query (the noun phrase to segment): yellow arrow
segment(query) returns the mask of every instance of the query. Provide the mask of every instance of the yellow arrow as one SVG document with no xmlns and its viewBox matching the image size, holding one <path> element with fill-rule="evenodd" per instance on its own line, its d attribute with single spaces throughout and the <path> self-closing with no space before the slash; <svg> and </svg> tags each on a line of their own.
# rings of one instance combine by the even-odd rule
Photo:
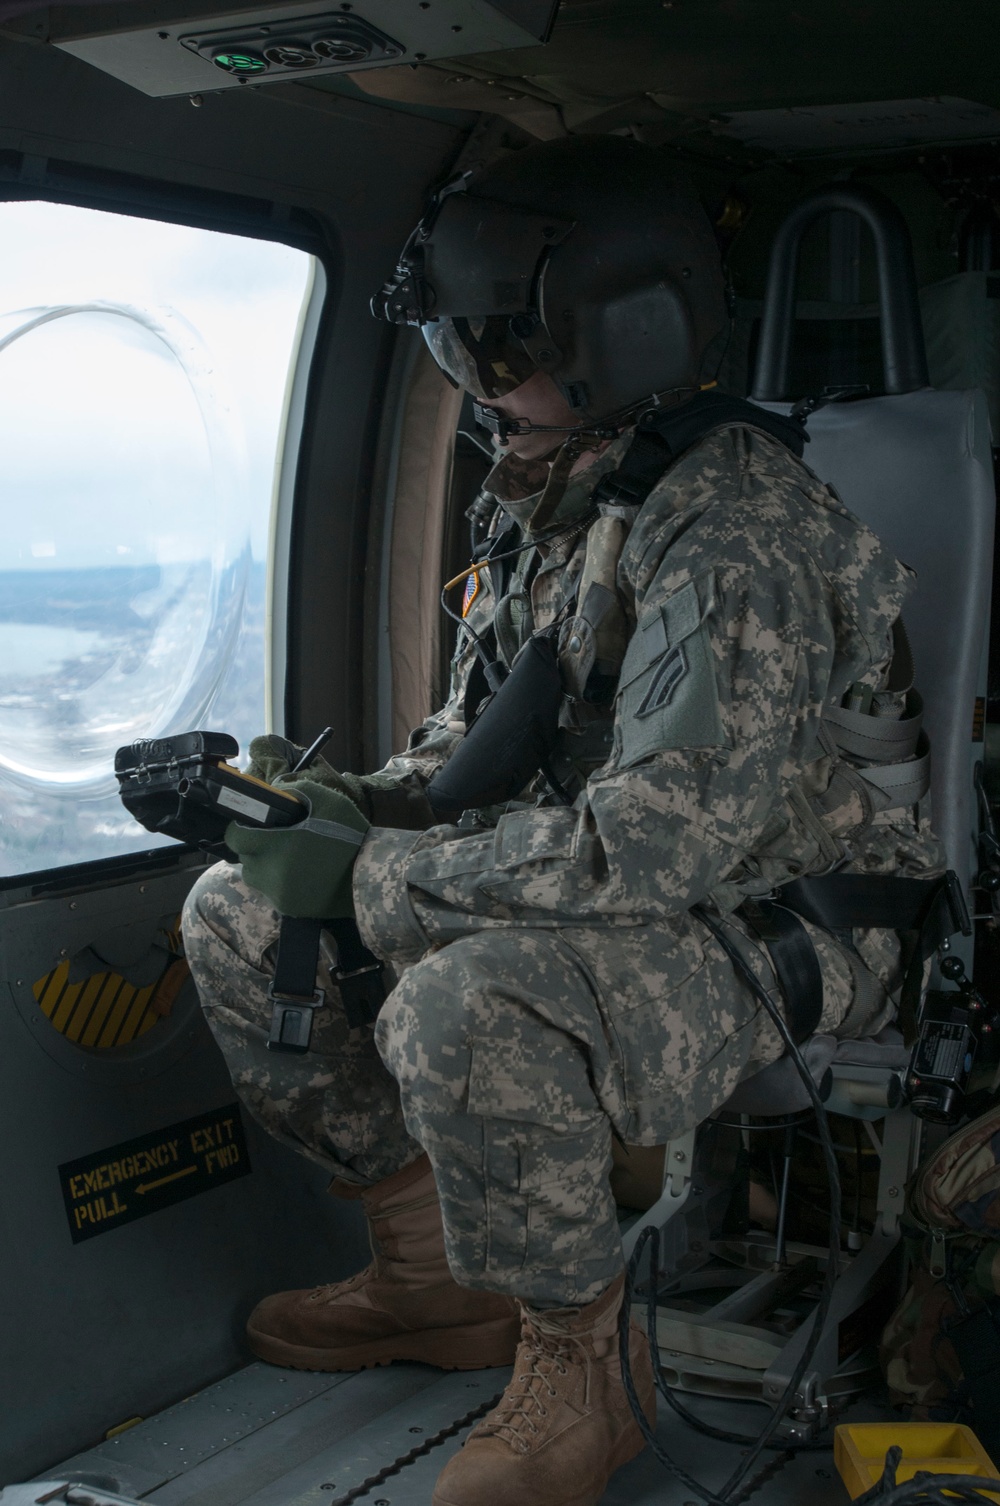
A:
<svg viewBox="0 0 1000 1506">
<path fill-rule="evenodd" d="M 144 1194 L 185 1176 L 197 1172 L 198 1167 L 194 1165 L 177 1171 L 155 1181 L 138 1185 L 135 1190 L 138 1194 Z"/>
</svg>

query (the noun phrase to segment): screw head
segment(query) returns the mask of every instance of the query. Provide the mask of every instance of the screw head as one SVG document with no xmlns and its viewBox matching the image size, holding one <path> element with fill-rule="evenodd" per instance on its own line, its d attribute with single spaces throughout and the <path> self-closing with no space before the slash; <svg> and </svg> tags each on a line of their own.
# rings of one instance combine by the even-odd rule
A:
<svg viewBox="0 0 1000 1506">
<path fill-rule="evenodd" d="M 895 1198 L 899 1196 L 899 1189 L 895 1186 L 890 1186 L 887 1190 L 887 1195 L 891 1198 Z"/>
</svg>

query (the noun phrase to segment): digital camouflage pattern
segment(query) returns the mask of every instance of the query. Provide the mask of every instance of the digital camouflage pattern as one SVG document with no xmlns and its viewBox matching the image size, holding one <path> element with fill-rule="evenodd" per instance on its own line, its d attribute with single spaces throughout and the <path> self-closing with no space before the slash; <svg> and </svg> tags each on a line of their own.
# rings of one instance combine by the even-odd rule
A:
<svg viewBox="0 0 1000 1506">
<path fill-rule="evenodd" d="M 189 914 L 193 968 L 239 1088 L 254 1111 L 323 1158 L 361 1180 L 375 1176 L 375 1162 L 428 1149 L 442 1197 L 449 1259 L 458 1280 L 548 1303 L 590 1302 L 620 1269 L 621 1255 L 608 1181 L 612 1131 L 630 1143 L 657 1144 L 719 1108 L 740 1078 L 781 1055 L 781 1041 L 690 906 L 704 902 L 730 918 L 733 938 L 768 989 L 776 988 L 767 957 L 732 913 L 746 895 L 767 893 L 786 879 L 841 866 L 847 871 L 932 874 L 943 864 L 924 809 L 874 812 L 862 778 L 821 739 L 821 713 L 857 682 L 881 691 L 891 655 L 891 629 L 910 584 L 909 573 L 787 449 L 760 431 L 735 426 L 712 433 L 676 461 L 646 501 L 627 537 L 613 578 L 629 641 L 613 705 L 563 702 L 560 759 L 580 777 L 573 807 L 523 800 L 472 826 L 403 830 L 377 813 L 354 868 L 354 901 L 363 939 L 401 974 L 370 1040 L 349 1042 L 331 1023 L 316 1054 L 282 1061 L 274 1088 L 264 1084 L 263 959 L 275 922 L 257 907 L 227 923 L 257 972 L 251 995 L 244 961 L 225 962 L 226 940 L 208 941 L 201 916 L 236 902 L 238 880 L 217 869 L 197 887 Z M 487 478 L 486 493 L 529 531 L 540 515 L 562 530 L 557 540 L 521 556 L 502 596 L 488 566 L 468 620 L 482 634 L 495 618 L 507 662 L 530 633 L 567 618 L 586 559 L 592 490 L 601 473 L 619 464 L 626 436 L 556 489 L 538 463 L 502 461 Z M 846 1038 L 875 1032 L 892 1017 L 902 970 L 893 933 L 855 932 L 856 951 L 813 931 L 824 977 L 823 1031 Z M 472 648 L 460 642 L 450 699 L 383 771 L 416 807 L 422 789 L 462 736 Z M 374 1065 L 379 1052 L 396 1082 L 407 1134 L 394 1130 Z M 903 704 L 882 695 L 880 713 L 899 716 Z M 362 1067 L 360 1103 L 350 1087 L 355 1062 Z"/>
<path fill-rule="evenodd" d="M 935 1420 L 944 1411 L 950 1419 L 964 1399 L 962 1366 L 948 1330 L 963 1313 L 980 1311 L 985 1303 L 1000 1297 L 1000 1110 L 999 1106 L 966 1125 L 948 1139 L 917 1172 L 906 1201 L 915 1268 L 912 1283 L 882 1335 L 881 1358 L 893 1403 L 907 1407 L 914 1420 Z M 933 1235 L 937 1234 L 937 1258 L 946 1262 L 945 1277 L 932 1270 Z"/>
<path fill-rule="evenodd" d="M 272 1012 L 269 990 L 281 917 L 258 892 L 246 885 L 238 866 L 220 863 L 203 874 L 188 896 L 182 920 L 186 952 L 209 1024 L 226 1059 L 239 1097 L 256 1120 L 274 1137 L 340 1176 L 364 1184 L 380 1181 L 418 1157 L 421 1149 L 406 1134 L 397 1087 L 381 1061 L 370 1029 L 350 1028 L 339 1004 L 339 993 L 330 979 L 331 953 L 323 946 L 318 981 L 332 1007 L 316 1010 L 310 1053 L 303 1056 L 268 1052 L 266 1045 Z"/>
</svg>

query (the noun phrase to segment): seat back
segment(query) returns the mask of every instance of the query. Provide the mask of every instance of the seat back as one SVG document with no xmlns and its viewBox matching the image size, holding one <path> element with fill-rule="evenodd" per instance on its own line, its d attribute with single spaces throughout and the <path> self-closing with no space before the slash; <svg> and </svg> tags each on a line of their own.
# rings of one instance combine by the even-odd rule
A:
<svg viewBox="0 0 1000 1506">
<path fill-rule="evenodd" d="M 895 204 L 868 187 L 837 183 L 808 195 L 790 211 L 772 246 L 753 390 L 754 400 L 787 413 L 790 389 L 799 247 L 804 231 L 823 215 L 846 211 L 859 217 L 871 231 L 877 266 L 885 397 L 827 404 L 810 416 L 805 459 L 821 480 L 832 484 L 844 501 L 917 575 L 917 586 L 903 610 L 932 749 L 931 787 L 935 827 L 944 844 L 949 862 L 967 889 L 974 872 L 977 819 L 973 795 L 972 762 L 982 756 L 983 716 L 977 716 L 976 697 L 985 696 L 995 500 L 988 405 L 982 391 L 937 391 L 930 388 L 914 266 L 907 226 Z"/>
<path fill-rule="evenodd" d="M 878 534 L 897 556 L 917 572 L 917 584 L 903 611 L 932 749 L 932 798 L 934 826 L 946 848 L 948 860 L 966 887 L 974 871 L 976 824 L 971 763 L 982 756 L 981 716 L 973 742 L 977 697 L 985 696 L 985 653 L 989 624 L 995 502 L 990 430 L 984 393 L 923 391 L 826 406 L 809 417 L 805 460 L 818 476 L 837 490 L 846 505 Z M 788 405 L 765 404 L 787 413 Z"/>
</svg>

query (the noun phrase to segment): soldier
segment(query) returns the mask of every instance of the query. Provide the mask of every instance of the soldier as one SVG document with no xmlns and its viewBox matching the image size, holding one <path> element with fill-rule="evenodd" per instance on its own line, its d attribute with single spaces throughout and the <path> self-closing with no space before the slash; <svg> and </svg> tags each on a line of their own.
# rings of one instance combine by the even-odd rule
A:
<svg viewBox="0 0 1000 1506">
<path fill-rule="evenodd" d="M 473 514 L 492 519 L 470 570 L 449 701 L 376 776 L 340 774 L 322 762 L 293 777 L 294 748 L 276 736 L 255 741 L 253 771 L 291 786 L 311 807 L 303 826 L 265 833 L 233 825 L 226 836 L 244 866 L 218 865 L 195 886 L 184 918 L 188 952 L 206 1011 L 245 1104 L 270 1132 L 334 1171 L 333 1192 L 361 1199 L 371 1230 L 374 1264 L 346 1283 L 266 1298 L 249 1318 L 250 1347 L 272 1363 L 346 1370 L 406 1358 L 451 1368 L 506 1363 L 522 1330 L 511 1385 L 438 1479 L 434 1506 L 593 1506 L 614 1470 L 643 1447 L 625 1396 L 615 1351 L 623 1261 L 609 1178 L 612 1139 L 654 1146 L 717 1111 L 739 1080 L 781 1055 L 781 1040 L 697 906 L 777 997 L 779 961 L 759 938 L 745 903 L 806 874 L 939 872 L 940 853 L 912 787 L 896 802 L 844 747 L 843 706 L 883 727 L 910 712 L 893 666 L 893 632 L 910 574 L 803 464 L 800 426 L 710 391 L 727 322 L 719 254 L 704 210 L 669 182 L 661 154 L 628 140 L 609 138 L 533 145 L 436 197 L 376 305 L 387 318 L 419 324 L 442 370 L 475 396 L 500 452 Z M 373 1028 L 350 1028 L 327 972 L 312 1051 L 301 1057 L 267 1055 L 268 987 L 280 914 L 355 918 L 366 943 L 398 976 Z M 817 982 L 810 1026 L 845 1038 L 874 1032 L 894 1015 L 903 976 L 894 932 L 856 929 L 852 945 L 811 923 L 798 924 Z M 496 767 L 496 750 L 478 753 L 476 714 L 487 695 L 532 654 L 558 671 L 547 740 L 532 769 Z M 447 764 L 458 748 L 480 759 L 483 798 L 460 798 Z M 651 1367 L 636 1333 L 631 1348 L 640 1403 L 653 1416 Z M 519 799 L 489 806 L 517 778 Z"/>
</svg>

